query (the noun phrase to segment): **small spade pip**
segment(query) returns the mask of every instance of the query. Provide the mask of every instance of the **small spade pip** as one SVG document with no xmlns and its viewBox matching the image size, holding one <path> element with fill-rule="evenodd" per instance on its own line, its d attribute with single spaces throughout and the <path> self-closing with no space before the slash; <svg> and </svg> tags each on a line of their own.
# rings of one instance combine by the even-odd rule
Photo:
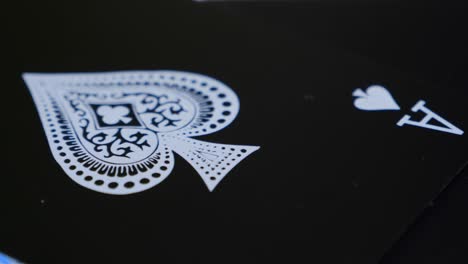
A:
<svg viewBox="0 0 468 264">
<path fill-rule="evenodd" d="M 395 110 L 400 110 L 400 108 L 391 95 L 388 90 L 381 86 L 375 85 L 371 85 L 373 86 L 368 87 L 366 92 L 359 88 L 355 90 L 352 95 L 357 98 L 354 101 L 354 106 L 360 110 L 369 111 Z"/>
</svg>

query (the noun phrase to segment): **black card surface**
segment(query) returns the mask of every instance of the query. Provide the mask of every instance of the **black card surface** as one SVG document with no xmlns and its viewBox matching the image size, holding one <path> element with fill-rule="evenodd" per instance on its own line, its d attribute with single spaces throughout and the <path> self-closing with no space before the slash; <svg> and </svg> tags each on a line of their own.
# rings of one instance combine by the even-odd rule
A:
<svg viewBox="0 0 468 264">
<path fill-rule="evenodd" d="M 275 261 L 294 263 L 376 263 L 414 219 L 460 171 L 467 162 L 466 117 L 467 90 L 463 87 L 440 87 L 428 81 L 377 63 L 339 47 L 333 47 L 303 29 L 295 31 L 261 19 L 262 14 L 282 7 L 273 5 L 255 12 L 243 12 L 243 8 L 222 5 L 202 6 L 193 4 L 136 6 L 118 2 L 111 5 L 96 3 L 71 7 L 55 4 L 36 6 L 20 6 L 18 16 L 24 18 L 11 25 L 13 50 L 5 74 L 5 167 L 0 181 L 1 205 L 4 211 L 0 227 L 0 250 L 28 263 L 108 263 L 142 262 L 157 263 L 268 263 Z M 174 154 L 174 169 L 164 181 L 149 189 L 126 195 L 107 194 L 86 188 L 71 179 L 54 159 L 36 107 L 21 76 L 23 72 L 58 73 L 168 70 L 198 73 L 212 77 L 229 86 L 239 99 L 239 113 L 230 125 L 212 134 L 193 136 L 194 140 L 224 144 L 260 146 L 233 169 L 210 192 L 196 170 L 179 154 Z M 107 104 L 107 110 L 127 105 L 120 101 Z M 125 118 L 109 123 L 125 125 Z M 295 12 L 286 12 L 284 17 L 293 17 Z M 97 121 L 103 128 L 107 124 L 104 120 Z M 135 86 L 122 83 L 130 89 Z"/>
</svg>

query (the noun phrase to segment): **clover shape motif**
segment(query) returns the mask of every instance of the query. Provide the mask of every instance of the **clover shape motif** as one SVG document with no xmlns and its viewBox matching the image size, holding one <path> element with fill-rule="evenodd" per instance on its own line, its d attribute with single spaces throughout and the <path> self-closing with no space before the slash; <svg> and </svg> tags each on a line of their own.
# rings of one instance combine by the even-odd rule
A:
<svg viewBox="0 0 468 264">
<path fill-rule="evenodd" d="M 199 74 L 176 71 L 143 71 L 139 72 L 121 72 L 74 74 L 23 74 L 24 78 L 36 104 L 54 157 L 69 177 L 78 184 L 92 190 L 109 194 L 124 195 L 147 190 L 161 183 L 174 169 L 174 153 L 187 161 L 196 171 L 210 191 L 214 190 L 227 174 L 244 159 L 260 147 L 254 146 L 213 143 L 195 139 L 221 130 L 234 121 L 239 111 L 239 100 L 233 90 L 218 80 Z M 94 118 L 97 114 L 107 126 L 99 126 Z M 93 114 L 90 106 L 100 105 Z M 50 113 L 55 111 L 56 115 L 51 117 Z M 133 123 L 133 117 L 139 121 Z M 121 122 L 127 125 L 118 126 Z"/>
<path fill-rule="evenodd" d="M 130 111 L 127 107 L 123 106 L 112 106 L 104 105 L 98 107 L 97 111 L 96 111 L 98 115 L 102 117 L 102 121 L 107 124 L 110 125 L 114 125 L 120 122 L 126 123 L 126 124 L 132 121 L 132 118 L 131 118 L 127 116 L 130 112 Z"/>
</svg>

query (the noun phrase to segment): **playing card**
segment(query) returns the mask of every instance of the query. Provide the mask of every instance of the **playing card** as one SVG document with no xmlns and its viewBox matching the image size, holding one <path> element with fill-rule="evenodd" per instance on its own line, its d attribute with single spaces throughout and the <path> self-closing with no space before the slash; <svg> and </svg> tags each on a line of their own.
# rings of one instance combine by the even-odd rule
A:
<svg viewBox="0 0 468 264">
<path fill-rule="evenodd" d="M 349 43 L 331 45 L 308 27 L 330 30 L 324 23 L 314 23 L 315 16 L 310 16 L 301 29 L 281 20 L 265 20 L 263 14 L 273 12 L 286 20 L 295 18 L 295 10 L 271 5 L 260 8 L 221 5 L 141 6 L 117 1 L 111 5 L 97 4 L 60 8 L 61 4 L 32 6 L 18 14 L 11 57 L 5 70 L 4 151 L 7 155 L 0 183 L 4 216 L 0 226 L 0 249 L 26 262 L 37 263 L 289 263 L 376 263 L 413 221 L 468 161 L 466 133 L 450 133 L 466 131 L 466 88 L 428 81 L 422 76 L 383 65 L 346 49 Z M 84 155 L 101 163 L 87 164 Z"/>
</svg>

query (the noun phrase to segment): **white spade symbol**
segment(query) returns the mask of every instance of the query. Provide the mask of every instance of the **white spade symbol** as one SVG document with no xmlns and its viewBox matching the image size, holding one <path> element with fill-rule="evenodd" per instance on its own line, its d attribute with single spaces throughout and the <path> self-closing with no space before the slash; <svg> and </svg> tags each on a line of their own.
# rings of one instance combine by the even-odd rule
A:
<svg viewBox="0 0 468 264">
<path fill-rule="evenodd" d="M 359 88 L 354 91 L 352 95 L 357 98 L 354 101 L 354 106 L 361 110 L 369 111 L 392 110 L 400 110 L 400 108 L 391 95 L 388 90 L 381 86 L 374 85 L 367 88 L 366 92 Z"/>
</svg>

